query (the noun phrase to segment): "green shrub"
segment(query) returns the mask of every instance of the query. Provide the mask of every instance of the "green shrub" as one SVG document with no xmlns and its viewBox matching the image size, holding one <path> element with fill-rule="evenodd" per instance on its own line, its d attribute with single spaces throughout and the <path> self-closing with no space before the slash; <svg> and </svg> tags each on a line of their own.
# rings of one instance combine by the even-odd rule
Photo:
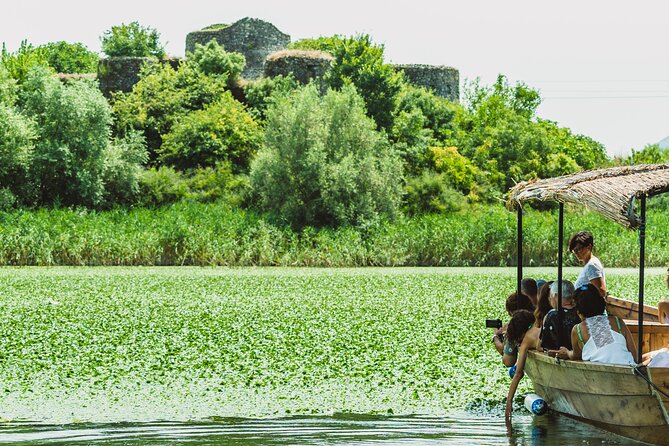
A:
<svg viewBox="0 0 669 446">
<path fill-rule="evenodd" d="M 655 144 L 645 146 L 642 150 L 638 151 L 633 149 L 625 164 L 650 164 L 669 163 L 669 148 L 660 148 L 660 145 Z"/>
<path fill-rule="evenodd" d="M 205 203 L 210 202 L 225 202 L 232 206 L 238 206 L 242 204 L 249 192 L 249 184 L 248 177 L 244 175 L 234 175 L 229 162 L 220 163 L 215 166 L 191 171 L 186 181 L 188 185 L 189 191 L 185 198 L 196 201 Z"/>
<path fill-rule="evenodd" d="M 230 26 L 229 24 L 213 24 L 202 28 L 203 31 L 210 30 L 219 30 L 224 29 Z"/>
<path fill-rule="evenodd" d="M 212 39 L 206 45 L 196 44 L 193 52 L 187 54 L 187 59 L 202 72 L 207 75 L 212 75 L 223 76 L 226 82 L 230 84 L 239 78 L 244 68 L 246 62 L 244 56 L 238 53 L 225 51 L 224 47 L 218 44 L 217 40 Z"/>
<path fill-rule="evenodd" d="M 63 84 L 47 70 L 38 67 L 31 70 L 22 84 L 19 93 L 18 105 L 24 114 L 35 121 L 36 137 L 28 176 L 39 192 L 35 200 L 38 205 L 73 205 L 96 206 L 103 204 L 105 197 L 105 181 L 110 182 L 106 199 L 108 204 L 112 199 L 132 196 L 134 187 L 132 178 L 144 157 L 142 141 L 135 135 L 110 143 L 111 127 L 111 110 L 95 81 L 77 80 Z"/>
<path fill-rule="evenodd" d="M 99 59 L 98 54 L 89 50 L 81 43 L 69 43 L 62 41 L 57 42 L 52 42 L 39 46 L 37 49 L 42 52 L 48 64 L 58 73 L 96 73 Z"/>
<path fill-rule="evenodd" d="M 143 171 L 142 167 L 146 162 L 148 157 L 144 137 L 138 132 L 131 132 L 122 138 L 113 138 L 104 154 L 104 169 L 103 173 L 104 193 L 104 201 L 107 206 L 118 204 L 132 204 L 136 202 L 140 191 L 139 180 Z"/>
<path fill-rule="evenodd" d="M 175 122 L 190 111 L 199 110 L 218 99 L 226 89 L 225 81 L 215 76 L 208 76 L 186 63 L 181 63 L 176 71 L 167 64 L 154 64 L 145 66 L 140 75 L 140 79 L 131 92 L 126 94 L 121 93 L 114 96 L 112 101 L 117 133 L 122 135 L 133 129 L 142 131 L 147 141 L 150 161 L 155 161 L 164 136 L 170 132 Z"/>
<path fill-rule="evenodd" d="M 265 120 L 267 108 L 271 102 L 274 95 L 286 95 L 300 86 L 291 73 L 287 76 L 279 75 L 272 78 L 262 78 L 256 81 L 250 81 L 244 85 L 245 104 L 249 107 L 249 111 L 256 119 Z"/>
<path fill-rule="evenodd" d="M 158 31 L 150 27 L 141 26 L 136 20 L 127 25 L 125 24 L 114 26 L 109 30 L 105 31 L 101 37 L 101 41 L 102 51 L 109 57 L 146 57 L 153 56 L 159 58 L 165 57 L 164 47 L 160 42 L 160 35 Z"/>
<path fill-rule="evenodd" d="M 391 218 L 397 215 L 401 189 L 402 173 L 400 160 L 383 135 L 375 131 L 375 123 L 366 117 L 362 100 L 351 85 L 344 87 L 341 92 L 331 91 L 322 98 L 314 85 L 309 85 L 288 96 L 277 97 L 268 111 L 265 145 L 252 164 L 251 179 L 252 188 L 259 198 L 259 206 L 296 227 L 307 225 L 353 225 L 368 226 L 383 217 Z"/>
<path fill-rule="evenodd" d="M 337 48 L 347 37 L 339 35 L 335 35 L 330 37 L 323 36 L 313 39 L 310 38 L 302 39 L 292 42 L 288 45 L 288 49 L 305 50 L 313 50 L 324 51 L 334 55 Z"/>
<path fill-rule="evenodd" d="M 17 90 L 16 80 L 11 77 L 8 70 L 0 62 L 0 104 L 11 106 L 15 104 L 17 97 Z"/>
<path fill-rule="evenodd" d="M 20 197 L 22 201 L 28 201 L 31 182 L 28 173 L 33 154 L 36 135 L 33 122 L 10 107 L 0 103 L 0 184 L 5 195 L 4 203 L 12 202 L 12 205 L 16 200 L 16 196 Z M 11 194 L 12 200 L 6 199 Z"/>
<path fill-rule="evenodd" d="M 436 141 L 441 141 L 454 127 L 454 120 L 456 111 L 460 105 L 438 96 L 422 87 L 419 87 L 408 84 L 404 84 L 398 97 L 397 113 L 410 113 L 419 112 L 424 118 L 424 129 L 429 130 L 429 136 Z"/>
<path fill-rule="evenodd" d="M 2 51 L 0 54 L 0 63 L 7 71 L 10 78 L 14 79 L 20 83 L 24 80 L 30 70 L 35 66 L 48 67 L 48 62 L 44 53 L 35 48 L 24 39 L 16 52 L 12 53 L 7 50 L 3 42 Z"/>
<path fill-rule="evenodd" d="M 413 215 L 425 213 L 448 213 L 458 211 L 463 209 L 468 202 L 461 192 L 459 192 L 450 185 L 446 174 L 429 171 L 425 171 L 419 176 L 411 177 L 407 179 L 404 199 L 406 211 Z"/>
<path fill-rule="evenodd" d="M 31 167 L 32 175 L 40 185 L 40 203 L 47 204 L 58 203 L 68 205 L 81 204 L 89 206 L 100 204 L 103 193 L 103 184 L 102 180 L 104 151 L 107 147 L 110 135 L 111 121 L 111 111 L 107 102 L 95 83 L 82 80 L 71 82 L 65 85 L 42 69 L 35 69 L 30 71 L 21 87 L 20 98 L 26 114 L 32 117 L 37 122 L 38 137 L 35 147 L 34 160 Z"/>
<path fill-rule="evenodd" d="M 139 181 L 140 194 L 139 195 L 140 205 L 147 207 L 156 207 L 171 203 L 177 202 L 185 198 L 188 193 L 188 185 L 183 181 L 182 174 L 167 166 L 162 166 L 158 168 L 153 167 L 142 172 Z"/>
<path fill-rule="evenodd" d="M 483 176 L 478 168 L 465 157 L 460 154 L 456 147 L 432 147 L 430 150 L 431 160 L 435 170 L 444 174 L 444 177 L 450 186 L 464 193 L 469 195 L 471 199 L 476 200 L 480 191 L 479 183 L 483 181 Z"/>
<path fill-rule="evenodd" d="M 221 162 L 227 161 L 231 162 L 234 170 L 238 172 L 246 170 L 250 159 L 260 146 L 262 135 L 261 129 L 247 112 L 242 104 L 235 100 L 229 92 L 225 92 L 216 102 L 208 105 L 202 110 L 193 111 L 181 118 L 164 138 L 163 144 L 159 151 L 161 162 L 182 170 L 190 169 L 198 167 L 212 167 Z"/>
<path fill-rule="evenodd" d="M 248 193 L 248 178 L 240 175 L 234 175 L 228 163 L 221 163 L 215 166 L 202 169 L 197 169 L 187 172 L 179 172 L 170 167 L 151 168 L 142 172 L 139 181 L 140 194 L 139 201 L 141 205 L 154 208 L 167 205 L 181 201 L 210 202 L 224 202 L 234 206 L 240 205 Z"/>
</svg>

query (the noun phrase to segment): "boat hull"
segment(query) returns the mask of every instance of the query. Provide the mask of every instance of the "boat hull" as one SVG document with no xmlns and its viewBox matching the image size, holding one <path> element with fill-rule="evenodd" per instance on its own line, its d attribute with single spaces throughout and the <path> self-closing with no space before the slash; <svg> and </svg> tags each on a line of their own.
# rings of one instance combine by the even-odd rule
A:
<svg viewBox="0 0 669 446">
<path fill-rule="evenodd" d="M 617 316 L 623 319 L 637 320 L 639 313 L 639 303 L 611 296 L 607 296 L 607 313 L 613 316 Z M 659 322 L 659 317 L 657 307 L 646 305 L 644 305 L 644 322 Z"/>
<path fill-rule="evenodd" d="M 653 444 L 669 445 L 669 429 L 665 404 L 654 389 L 644 380 L 635 374 L 632 367 L 576 361 L 558 361 L 541 352 L 531 351 L 529 353 L 525 371 L 532 381 L 536 393 L 546 400 L 552 410 L 584 421 L 620 435 Z"/>
</svg>

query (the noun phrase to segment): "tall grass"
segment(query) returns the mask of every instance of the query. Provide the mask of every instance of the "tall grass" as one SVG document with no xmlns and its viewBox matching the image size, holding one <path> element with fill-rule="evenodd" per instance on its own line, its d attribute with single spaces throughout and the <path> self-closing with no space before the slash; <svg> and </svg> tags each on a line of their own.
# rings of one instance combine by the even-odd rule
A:
<svg viewBox="0 0 669 446">
<path fill-rule="evenodd" d="M 0 213 L 0 265 L 214 265 L 237 266 L 407 266 L 420 265 L 449 266 L 510 266 L 516 263 L 516 216 L 500 206 L 481 207 L 450 215 L 427 215 L 381 225 L 366 231 L 353 228 L 325 229 L 308 228 L 298 233 L 289 228 L 272 224 L 257 214 L 217 204 L 183 203 L 157 209 L 119 209 L 103 212 L 61 209 Z M 579 230 L 591 230 L 595 237 L 595 251 L 607 267 L 629 267 L 638 265 L 638 241 L 636 232 L 626 230 L 593 213 L 568 209 L 565 218 L 565 238 Z M 528 210 L 524 218 L 524 258 L 527 265 L 555 265 L 557 257 L 557 217 L 555 212 Z M 647 266 L 662 266 L 669 263 L 669 213 L 650 209 L 647 231 Z M 566 255 L 566 261 L 573 264 L 576 260 Z"/>
</svg>

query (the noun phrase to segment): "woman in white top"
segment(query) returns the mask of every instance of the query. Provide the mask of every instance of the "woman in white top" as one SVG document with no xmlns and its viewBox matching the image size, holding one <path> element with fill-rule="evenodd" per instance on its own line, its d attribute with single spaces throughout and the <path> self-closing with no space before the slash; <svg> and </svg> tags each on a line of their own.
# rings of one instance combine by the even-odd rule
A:
<svg viewBox="0 0 669 446">
<path fill-rule="evenodd" d="M 624 365 L 636 364 L 636 346 L 631 334 L 623 321 L 617 317 L 605 315 L 606 302 L 599 291 L 593 284 L 586 284 L 577 289 L 574 296 L 577 311 L 582 320 L 580 324 L 573 327 L 571 335 L 573 350 L 567 350 L 564 346 L 555 352 L 556 357 L 564 359 L 581 359 L 587 361 Z"/>
<path fill-rule="evenodd" d="M 607 290 L 603 266 L 599 259 L 592 254 L 594 241 L 592 233 L 586 231 L 582 231 L 573 235 L 569 241 L 569 249 L 584 266 L 574 285 L 576 289 L 589 283 L 595 286 L 603 297 L 607 295 Z"/>
</svg>

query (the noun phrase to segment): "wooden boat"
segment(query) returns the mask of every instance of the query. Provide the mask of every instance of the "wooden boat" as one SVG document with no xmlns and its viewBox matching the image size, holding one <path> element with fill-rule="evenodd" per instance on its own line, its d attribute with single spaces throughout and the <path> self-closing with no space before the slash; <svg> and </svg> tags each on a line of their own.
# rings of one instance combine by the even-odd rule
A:
<svg viewBox="0 0 669 446">
<path fill-rule="evenodd" d="M 542 352 L 530 351 L 524 371 L 532 381 L 536 393 L 546 400 L 551 409 L 626 437 L 652 444 L 669 445 L 669 368 L 648 368 L 641 366 L 624 366 L 578 361 L 558 360 Z M 646 198 L 669 191 L 669 164 L 622 167 L 595 170 L 551 179 L 520 183 L 510 190 L 509 206 L 518 211 L 518 290 L 522 276 L 522 204 L 530 200 L 550 200 L 559 202 L 558 281 L 562 279 L 563 225 L 563 204 L 567 202 L 585 206 L 628 228 L 639 230 L 640 250 L 639 301 L 635 302 L 608 296 L 607 312 L 624 318 L 633 335 L 637 337 L 638 354 L 669 346 L 669 325 L 659 324 L 657 308 L 643 304 L 645 240 L 645 212 Z M 639 203 L 640 215 L 634 209 Z"/>
<path fill-rule="evenodd" d="M 619 317 L 623 319 L 638 320 L 639 314 L 639 303 L 628 300 L 611 296 L 607 296 L 607 310 L 608 314 Z M 644 321 L 653 322 L 658 322 L 659 318 L 657 306 L 644 305 Z"/>
</svg>

